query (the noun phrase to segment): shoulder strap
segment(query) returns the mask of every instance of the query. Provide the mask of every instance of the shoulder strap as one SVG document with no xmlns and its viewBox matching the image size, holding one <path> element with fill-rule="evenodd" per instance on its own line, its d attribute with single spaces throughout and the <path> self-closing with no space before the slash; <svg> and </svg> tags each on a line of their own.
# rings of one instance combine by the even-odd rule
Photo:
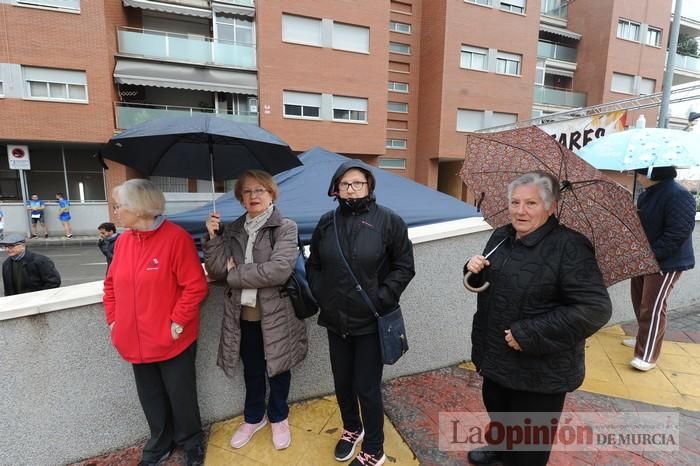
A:
<svg viewBox="0 0 700 466">
<path fill-rule="evenodd" d="M 273 234 L 273 230 L 277 231 L 279 228 L 279 226 L 275 226 L 268 229 L 269 232 L 271 245 L 274 250 L 275 241 L 277 239 L 275 238 L 275 234 Z M 300 234 L 301 233 L 297 232 L 297 246 L 299 250 L 303 252 L 302 249 L 302 243 L 300 238 Z"/>
<path fill-rule="evenodd" d="M 358 280 L 352 270 L 345 257 L 341 246 L 339 240 L 336 218 L 336 211 L 333 211 L 333 223 L 335 235 L 336 245 L 344 264 L 346 267 L 350 275 L 356 283 L 356 291 L 358 291 L 370 310 L 376 318 L 379 318 L 379 314 L 371 300 L 365 291 L 360 284 Z"/>
</svg>

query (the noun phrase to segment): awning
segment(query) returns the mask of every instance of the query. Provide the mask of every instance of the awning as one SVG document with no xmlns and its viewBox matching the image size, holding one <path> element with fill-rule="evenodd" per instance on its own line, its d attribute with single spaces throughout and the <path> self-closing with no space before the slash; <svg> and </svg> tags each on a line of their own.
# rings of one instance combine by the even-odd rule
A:
<svg viewBox="0 0 700 466">
<path fill-rule="evenodd" d="M 258 95 L 257 77 L 256 73 L 237 70 L 229 70 L 209 68 L 203 68 L 185 65 L 164 63 L 117 58 L 114 76 L 116 83 L 169 88 L 197 90 L 254 95 Z"/>
<path fill-rule="evenodd" d="M 549 25 L 540 23 L 539 28 L 540 31 L 551 33 L 557 35 L 568 38 L 576 40 L 580 40 L 582 36 L 579 34 L 564 28 Z"/>
<path fill-rule="evenodd" d="M 211 18 L 212 14 L 211 10 L 200 8 L 191 7 L 183 5 L 171 3 L 167 3 L 150 0 L 122 0 L 124 6 L 128 6 L 138 8 L 166 13 L 170 13 L 182 15 L 194 16 L 198 17 Z"/>
<path fill-rule="evenodd" d="M 212 8 L 214 12 L 221 13 L 236 15 L 240 16 L 253 17 L 255 16 L 255 8 L 236 5 L 226 4 L 214 2 L 212 4 Z"/>
</svg>

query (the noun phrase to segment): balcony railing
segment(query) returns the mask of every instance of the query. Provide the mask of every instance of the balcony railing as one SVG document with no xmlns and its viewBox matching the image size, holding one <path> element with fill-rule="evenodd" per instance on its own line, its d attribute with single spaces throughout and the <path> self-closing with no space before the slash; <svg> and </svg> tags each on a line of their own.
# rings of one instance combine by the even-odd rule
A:
<svg viewBox="0 0 700 466">
<path fill-rule="evenodd" d="M 214 39 L 202 36 L 190 36 L 182 34 L 125 27 L 119 27 L 118 32 L 118 39 L 119 53 L 159 59 L 164 59 L 190 63 L 205 64 L 212 64 L 221 66 L 256 69 L 256 50 L 254 44 L 227 41 Z"/>
<path fill-rule="evenodd" d="M 568 8 L 566 3 L 562 4 L 562 0 L 542 0 L 541 5 L 541 14 L 545 15 L 559 18 L 567 20 Z"/>
<path fill-rule="evenodd" d="M 575 63 L 576 61 L 576 57 L 577 53 L 575 48 L 562 45 L 557 43 L 539 40 L 537 52 L 538 57 L 550 58 Z"/>
<path fill-rule="evenodd" d="M 675 59 L 675 68 L 678 69 L 700 74 L 700 58 L 692 57 L 693 56 L 682 55 L 677 53 Z"/>
<path fill-rule="evenodd" d="M 586 94 L 584 93 L 557 89 L 536 85 L 534 88 L 534 103 L 570 107 L 586 107 Z"/>
<path fill-rule="evenodd" d="M 117 129 L 124 130 L 144 122 L 167 116 L 185 116 L 200 113 L 210 113 L 219 118 L 229 119 L 233 121 L 255 124 L 258 124 L 258 113 L 240 113 L 236 114 L 228 113 L 217 113 L 214 109 L 204 108 L 142 104 L 119 102 L 115 102 L 115 112 Z"/>
</svg>

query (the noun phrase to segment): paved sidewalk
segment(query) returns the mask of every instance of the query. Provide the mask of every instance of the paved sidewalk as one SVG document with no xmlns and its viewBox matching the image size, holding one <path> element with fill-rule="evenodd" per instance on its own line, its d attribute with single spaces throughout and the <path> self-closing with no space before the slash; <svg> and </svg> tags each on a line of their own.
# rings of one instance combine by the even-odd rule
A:
<svg viewBox="0 0 700 466">
<path fill-rule="evenodd" d="M 659 452 L 620 448 L 613 451 L 553 452 L 549 464 L 553 466 L 576 465 L 700 465 L 700 342 L 696 339 L 700 328 L 700 306 L 672 312 L 669 319 L 669 331 L 656 369 L 646 373 L 634 370 L 628 365 L 633 350 L 620 344 L 625 335 L 634 335 L 636 323 L 629 323 L 605 328 L 589 339 L 586 346 L 587 374 L 583 386 L 567 397 L 565 411 L 580 412 L 674 412 L 680 416 L 680 437 L 678 451 Z M 383 388 L 386 404 L 385 426 L 387 465 L 467 465 L 466 452 L 449 452 L 438 449 L 438 416 L 441 411 L 460 411 L 481 412 L 485 411 L 481 397 L 481 377 L 474 372 L 470 363 L 395 379 L 386 383 Z M 272 446 L 269 426 L 262 430 L 250 444 L 239 450 L 232 449 L 228 442 L 242 416 L 214 424 L 208 430 L 206 465 L 336 465 L 332 452 L 342 426 L 334 397 L 329 396 L 292 405 L 290 416 L 293 440 L 290 449 L 277 452 Z M 138 462 L 141 445 L 78 463 L 82 466 L 132 465 Z M 178 451 L 164 465 L 185 465 L 182 452 Z"/>
</svg>

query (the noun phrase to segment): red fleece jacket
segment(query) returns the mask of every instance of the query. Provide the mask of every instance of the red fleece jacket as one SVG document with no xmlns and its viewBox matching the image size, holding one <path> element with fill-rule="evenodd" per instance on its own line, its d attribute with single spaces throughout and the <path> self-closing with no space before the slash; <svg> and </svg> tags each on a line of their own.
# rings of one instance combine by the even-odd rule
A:
<svg viewBox="0 0 700 466">
<path fill-rule="evenodd" d="M 159 227 L 150 231 L 129 230 L 120 235 L 116 243 L 113 260 L 104 283 L 104 304 L 107 323 L 114 324 L 111 333 L 112 343 L 124 359 L 132 363 L 147 363 L 168 360 L 178 355 L 197 339 L 199 324 L 199 306 L 208 293 L 208 287 L 192 238 L 180 227 L 166 220 Z M 183 333 L 174 341 L 171 335 L 171 322 L 176 322 L 184 327 Z"/>
</svg>

